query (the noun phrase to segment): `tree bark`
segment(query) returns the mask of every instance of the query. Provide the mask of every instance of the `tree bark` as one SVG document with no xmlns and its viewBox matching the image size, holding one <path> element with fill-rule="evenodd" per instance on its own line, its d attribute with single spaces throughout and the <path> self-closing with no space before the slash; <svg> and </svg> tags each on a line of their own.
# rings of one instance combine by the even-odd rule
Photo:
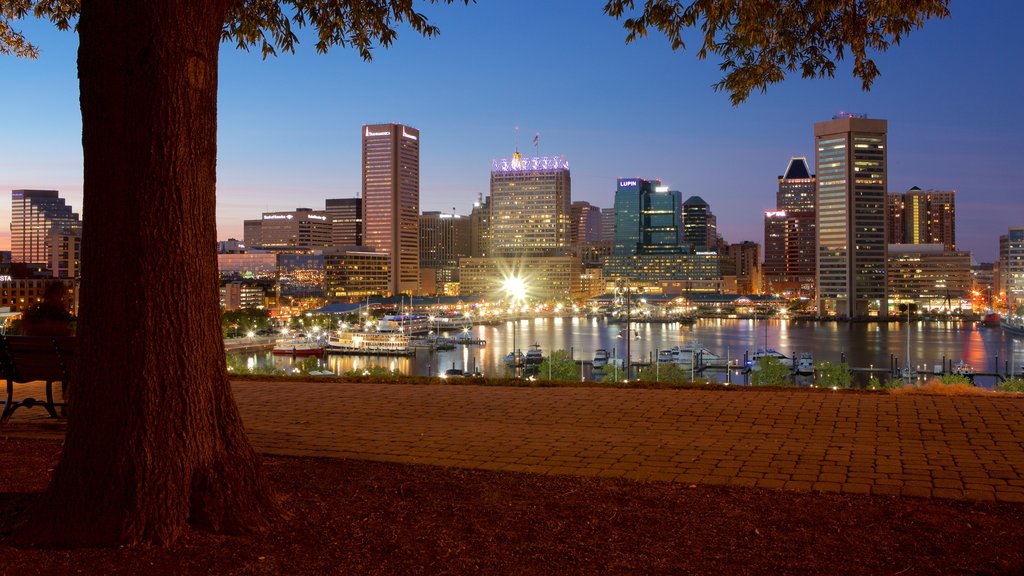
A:
<svg viewBox="0 0 1024 576">
<path fill-rule="evenodd" d="M 258 458 L 247 439 L 228 383 L 221 334 L 216 254 L 215 197 L 218 47 L 229 0 L 82 0 L 79 27 L 79 73 L 83 121 L 84 187 L 83 275 L 78 328 L 79 356 L 64 450 L 48 490 L 14 538 L 24 544 L 76 546 L 174 542 L 188 524 L 215 532 L 240 533 L 263 530 L 278 512 Z"/>
</svg>

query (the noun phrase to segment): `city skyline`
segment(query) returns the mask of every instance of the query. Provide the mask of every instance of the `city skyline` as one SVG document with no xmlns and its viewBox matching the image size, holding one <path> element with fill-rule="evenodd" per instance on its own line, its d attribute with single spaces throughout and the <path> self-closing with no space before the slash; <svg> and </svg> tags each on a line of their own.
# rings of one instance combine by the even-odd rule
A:
<svg viewBox="0 0 1024 576">
<path fill-rule="evenodd" d="M 1013 111 L 1024 80 L 1006 72 L 1002 61 L 1014 50 L 1010 27 L 1024 9 L 1011 1 L 978 5 L 954 0 L 949 21 L 932 21 L 877 60 L 882 73 L 872 92 L 863 94 L 844 63 L 834 79 L 808 81 L 793 77 L 736 108 L 709 86 L 719 79 L 716 61 L 698 62 L 691 51 L 674 55 L 660 36 L 627 47 L 619 24 L 599 12 L 525 2 L 522 13 L 544 16 L 524 19 L 521 29 L 488 24 L 504 12 L 495 6 L 424 7 L 442 31 L 440 39 L 422 40 L 405 30 L 391 50 L 377 50 L 375 62 L 364 64 L 349 50 L 318 57 L 306 37 L 295 55 L 267 61 L 224 45 L 221 54 L 218 238 L 242 237 L 242 220 L 299 207 L 321 209 L 326 198 L 357 197 L 360 188 L 359 139 L 354 135 L 364 123 L 396 121 L 422 130 L 421 209 L 468 213 L 479 194 L 487 192 L 490 160 L 509 156 L 514 148 L 514 126 L 519 126 L 519 149 L 525 155 L 564 155 L 573 169 L 573 200 L 610 208 L 618 177 L 656 177 L 685 197 L 700 196 L 710 204 L 725 239 L 762 241 L 763 210 L 773 206 L 777 179 L 791 156 L 814 157 L 812 125 L 846 109 L 889 121 L 889 192 L 904 192 L 912 186 L 958 191 L 958 248 L 974 251 L 979 262 L 996 258 L 998 231 L 1019 224 L 1013 166 L 1024 150 L 1014 136 L 1024 123 Z M 26 23 L 23 29 L 44 51 L 37 62 L 0 58 L 0 73 L 19 89 L 0 94 L 9 135 L 0 146 L 0 189 L 55 189 L 81 212 L 81 151 L 73 34 L 53 32 L 48 24 Z M 4 193 L 0 222 L 10 220 L 9 197 Z M 0 245 L 9 246 L 9 228 L 2 226 Z M 531 142 L 539 130 L 539 151 Z"/>
</svg>

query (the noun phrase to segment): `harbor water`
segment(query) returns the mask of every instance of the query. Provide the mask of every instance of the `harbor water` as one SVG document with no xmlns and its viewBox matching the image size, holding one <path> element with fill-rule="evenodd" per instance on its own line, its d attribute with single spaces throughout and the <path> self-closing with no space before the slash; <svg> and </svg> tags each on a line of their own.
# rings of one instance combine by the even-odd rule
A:
<svg viewBox="0 0 1024 576">
<path fill-rule="evenodd" d="M 692 324 L 666 323 L 630 323 L 629 353 L 633 362 L 648 362 L 656 358 L 657 351 L 695 341 L 719 356 L 743 360 L 744 355 L 768 346 L 793 358 L 809 351 L 817 361 L 845 361 L 854 369 L 888 369 L 894 360 L 899 368 L 906 364 L 908 329 L 906 322 L 876 323 L 859 323 L 792 321 L 781 319 L 702 319 Z M 327 369 L 339 374 L 376 366 L 395 370 L 408 375 L 439 375 L 447 369 L 478 370 L 486 376 L 507 376 L 503 359 L 514 347 L 525 353 L 532 344 L 538 344 L 546 355 L 553 350 L 571 351 L 575 359 L 590 361 L 597 349 L 605 348 L 612 357 L 625 358 L 627 345 L 624 322 L 609 322 L 603 318 L 535 318 L 471 327 L 474 336 L 486 342 L 483 346 L 457 346 L 454 350 L 418 351 L 415 356 L 394 357 L 328 355 L 323 361 Z M 1024 339 L 1007 336 L 998 328 L 987 328 L 968 323 L 915 321 L 909 327 L 910 363 L 920 371 L 929 373 L 944 362 L 966 362 L 979 372 L 1021 372 L 1024 367 Z M 297 360 L 287 356 L 273 356 L 269 350 L 255 352 L 229 352 L 232 361 L 265 368 L 290 369 Z M 721 380 L 725 374 L 709 372 L 707 378 Z"/>
</svg>

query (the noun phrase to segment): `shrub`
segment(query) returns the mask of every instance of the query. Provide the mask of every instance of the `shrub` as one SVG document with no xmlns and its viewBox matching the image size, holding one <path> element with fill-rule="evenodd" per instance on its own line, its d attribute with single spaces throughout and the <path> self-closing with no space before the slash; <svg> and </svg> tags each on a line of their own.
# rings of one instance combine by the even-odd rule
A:
<svg viewBox="0 0 1024 576">
<path fill-rule="evenodd" d="M 537 375 L 538 379 L 557 381 L 576 381 L 580 380 L 580 369 L 574 360 L 569 357 L 569 352 L 565 350 L 555 350 L 538 366 Z"/>
<path fill-rule="evenodd" d="M 974 382 L 969 377 L 958 374 L 943 374 L 934 380 L 944 385 L 957 385 L 974 386 Z"/>
<path fill-rule="evenodd" d="M 1005 380 L 997 385 L 996 390 L 1000 392 L 1024 392 L 1024 377 L 1018 377 Z"/>
<path fill-rule="evenodd" d="M 645 382 L 654 382 L 674 384 L 691 383 L 691 369 L 672 363 L 659 363 L 658 365 L 643 369 L 638 376 L 639 380 Z"/>
<path fill-rule="evenodd" d="M 763 356 L 759 361 L 759 370 L 753 372 L 751 379 L 751 384 L 755 386 L 785 386 L 790 385 L 790 370 L 777 358 L 770 356 Z"/>
<path fill-rule="evenodd" d="M 826 388 L 849 388 L 852 383 L 852 375 L 846 362 L 837 364 L 829 361 L 821 361 L 816 368 L 817 380 L 816 385 Z"/>
</svg>

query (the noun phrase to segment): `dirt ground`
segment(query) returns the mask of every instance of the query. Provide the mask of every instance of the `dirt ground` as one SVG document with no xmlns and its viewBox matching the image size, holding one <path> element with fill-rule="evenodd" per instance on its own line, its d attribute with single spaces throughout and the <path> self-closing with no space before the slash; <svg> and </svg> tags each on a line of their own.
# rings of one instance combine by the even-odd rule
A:
<svg viewBox="0 0 1024 576">
<path fill-rule="evenodd" d="M 547 476 L 341 460 L 272 457 L 265 460 L 266 469 L 288 513 L 268 534 L 251 537 L 227 537 L 191 532 L 170 548 L 141 547 L 112 549 L 56 550 L 15 549 L 0 541 L 0 575 L 65 574 L 726 574 L 1003 575 L 1024 574 L 1024 505 L 710 487 L 671 483 Z M 54 440 L 0 439 L 0 533 L 6 535 L 45 486 L 61 446 Z"/>
</svg>

